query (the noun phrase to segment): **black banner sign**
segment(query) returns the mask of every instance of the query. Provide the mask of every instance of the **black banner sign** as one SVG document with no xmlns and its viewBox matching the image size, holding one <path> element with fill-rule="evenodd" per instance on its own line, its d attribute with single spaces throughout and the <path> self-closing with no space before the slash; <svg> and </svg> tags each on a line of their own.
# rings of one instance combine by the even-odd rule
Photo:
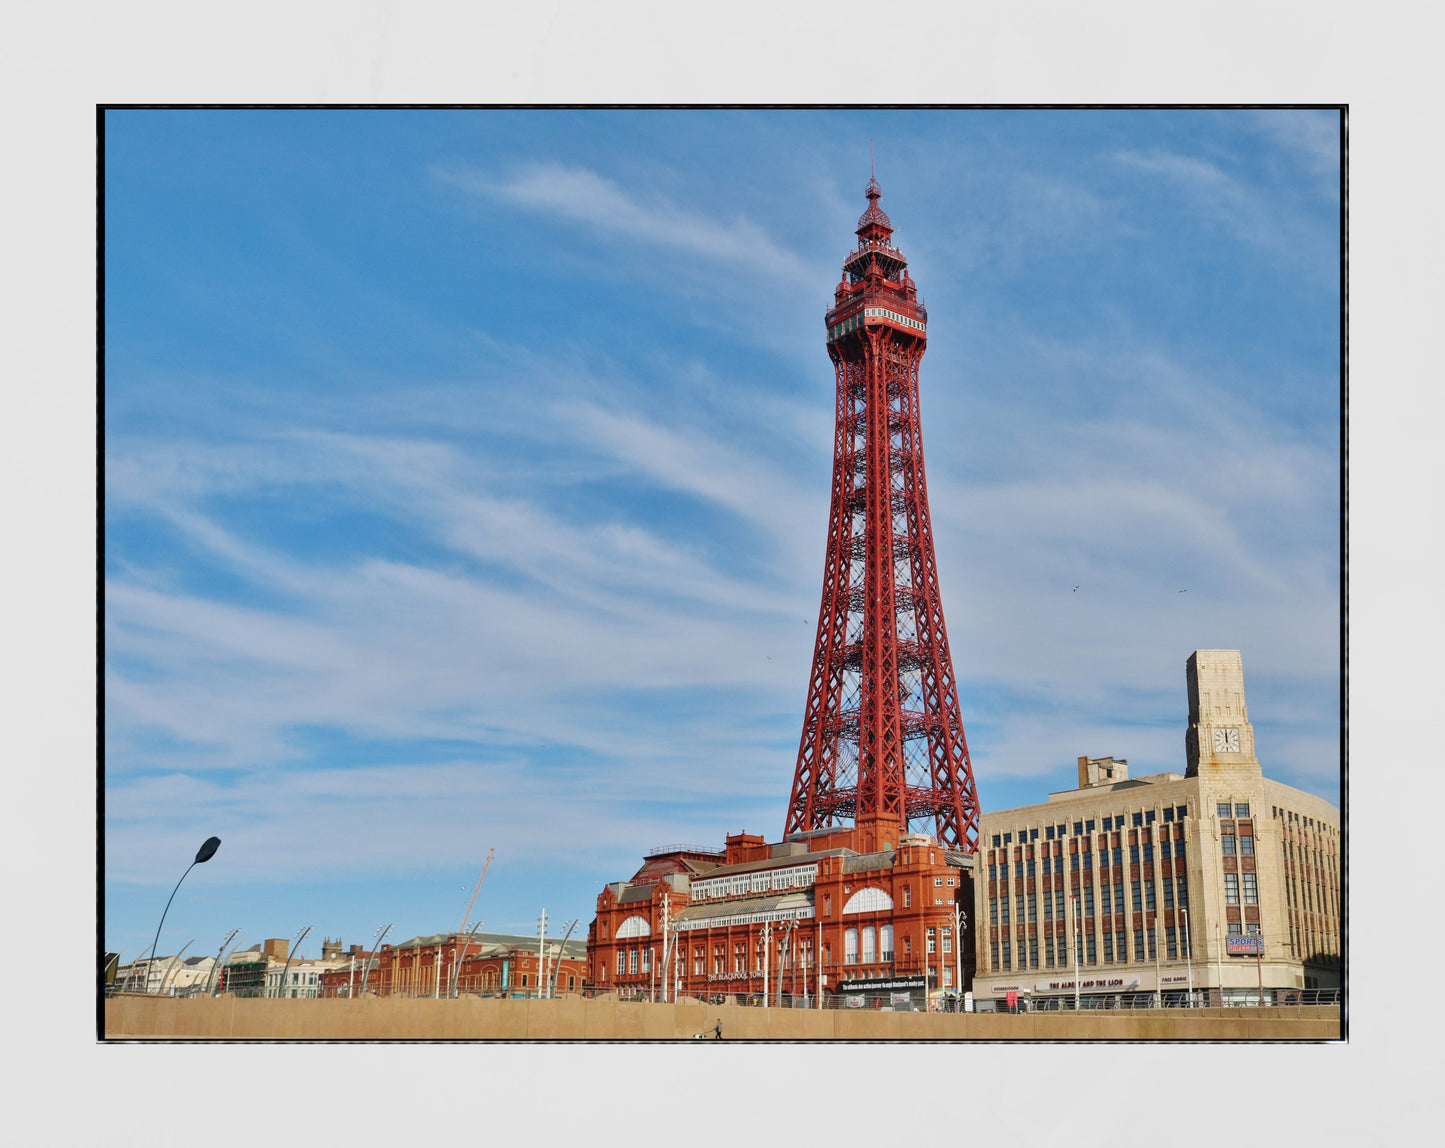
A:
<svg viewBox="0 0 1445 1148">
<path fill-rule="evenodd" d="M 887 978 L 850 980 L 840 982 L 837 987 L 843 993 L 925 990 L 926 985 L 924 976 Z"/>
</svg>

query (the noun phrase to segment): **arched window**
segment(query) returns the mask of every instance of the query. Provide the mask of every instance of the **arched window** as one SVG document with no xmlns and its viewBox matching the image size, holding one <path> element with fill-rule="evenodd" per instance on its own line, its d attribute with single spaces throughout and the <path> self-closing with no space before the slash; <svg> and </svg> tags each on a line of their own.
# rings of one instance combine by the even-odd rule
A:
<svg viewBox="0 0 1445 1148">
<path fill-rule="evenodd" d="M 616 939 L 623 939 L 646 936 L 650 935 L 650 927 L 646 918 L 635 914 L 623 921 L 616 933 Z"/>
<path fill-rule="evenodd" d="M 894 907 L 891 897 L 881 889 L 876 887 L 864 887 L 850 897 L 842 909 L 843 915 L 884 910 L 890 910 Z"/>
</svg>

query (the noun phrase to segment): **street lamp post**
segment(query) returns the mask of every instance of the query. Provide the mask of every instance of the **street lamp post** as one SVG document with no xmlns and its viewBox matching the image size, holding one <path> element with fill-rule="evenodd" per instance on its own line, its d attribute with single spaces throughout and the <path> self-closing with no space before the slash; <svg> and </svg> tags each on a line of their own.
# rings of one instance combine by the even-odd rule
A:
<svg viewBox="0 0 1445 1148">
<path fill-rule="evenodd" d="M 147 952 L 151 952 L 153 960 L 153 945 L 141 951 L 140 956 L 128 967 L 121 991 L 130 991 L 130 985 L 136 974 L 138 965 L 141 959 L 145 958 Z M 148 962 L 146 972 L 145 991 L 148 991 L 150 966 Z"/>
<path fill-rule="evenodd" d="M 243 934 L 240 938 L 232 943 L 230 948 L 221 959 L 221 972 L 216 981 L 217 997 L 221 993 L 223 986 L 222 978 L 226 976 L 226 971 L 231 959 L 239 948 L 248 939 L 248 935 Z"/>
<path fill-rule="evenodd" d="M 961 973 L 961 961 L 963 945 L 963 928 L 966 917 L 956 900 L 954 906 L 955 982 L 954 986 L 955 996 L 955 1001 L 958 1006 L 954 1011 L 961 1011 L 963 996 L 963 983 Z"/>
<path fill-rule="evenodd" d="M 158 990 L 158 995 L 165 995 L 165 987 L 177 963 L 182 955 L 195 940 L 187 942 L 178 952 L 167 966 L 163 974 L 160 986 Z M 146 982 L 149 983 L 149 975 Z"/>
<path fill-rule="evenodd" d="M 364 965 L 360 991 L 362 995 L 366 994 L 370 968 L 374 962 L 383 940 L 393 926 L 389 923 L 383 927 L 379 927 L 374 936 L 374 948 Z"/>
<path fill-rule="evenodd" d="M 151 948 L 153 962 L 156 955 L 160 932 L 172 901 L 185 877 L 195 865 L 203 863 L 211 859 L 215 854 L 221 842 L 219 837 L 212 836 L 206 839 L 198 850 L 192 863 L 182 875 L 168 900 L 157 930 L 156 938 Z M 147 976 L 147 990 L 149 983 L 149 976 Z"/>
<path fill-rule="evenodd" d="M 762 968 L 763 976 L 763 1007 L 768 1008 L 769 954 L 772 933 L 771 922 L 765 921 L 762 928 L 763 956 Z"/>
<path fill-rule="evenodd" d="M 1076 927 L 1075 946 L 1075 975 L 1074 982 L 1075 1012 L 1080 1010 L 1080 951 L 1083 942 L 1082 923 L 1080 912 L 1079 898 L 1077 894 L 1072 897 L 1074 905 Z"/>
<path fill-rule="evenodd" d="M 291 961 L 300 944 L 311 930 L 311 926 L 307 925 L 299 931 L 291 946 L 288 950 L 288 956 L 283 971 L 278 996 L 284 996 L 286 987 L 286 979 Z"/>
<path fill-rule="evenodd" d="M 240 929 L 232 929 L 223 941 L 218 951 L 215 963 L 208 974 L 203 996 L 209 997 L 217 969 L 220 967 L 222 955 L 227 947 L 238 933 Z"/>
<path fill-rule="evenodd" d="M 1187 909 L 1181 909 L 1184 935 L 1184 944 L 1188 974 L 1188 990 L 1186 1007 L 1193 1007 L 1192 955 L 1189 944 L 1189 930 Z"/>
<path fill-rule="evenodd" d="M 479 919 L 467 934 L 463 943 L 460 958 L 456 954 L 454 945 L 454 960 L 448 996 L 450 998 L 458 996 L 459 977 L 461 964 L 468 954 L 470 945 L 476 933 L 480 928 L 482 923 Z"/>
<path fill-rule="evenodd" d="M 1154 950 L 1156 978 L 1155 1001 L 1157 1007 L 1162 1009 L 1162 993 L 1160 955 L 1158 928 L 1158 916 L 1156 912 L 1151 915 L 1151 939 Z"/>
<path fill-rule="evenodd" d="M 566 930 L 558 949 L 558 955 L 553 967 L 549 992 L 549 997 L 555 998 L 561 961 L 565 954 L 565 945 L 576 926 L 580 923 L 580 919 L 572 919 L 566 923 Z M 657 971 L 660 979 L 665 970 L 660 967 Z M 664 948 L 667 943 L 664 936 Z"/>
</svg>

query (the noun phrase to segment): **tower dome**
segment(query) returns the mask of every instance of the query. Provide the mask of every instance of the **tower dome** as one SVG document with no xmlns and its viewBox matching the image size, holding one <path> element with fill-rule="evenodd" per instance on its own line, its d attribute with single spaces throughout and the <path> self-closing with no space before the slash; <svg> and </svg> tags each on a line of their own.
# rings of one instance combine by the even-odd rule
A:
<svg viewBox="0 0 1445 1148">
<path fill-rule="evenodd" d="M 874 178 L 871 178 L 865 192 L 870 204 L 860 217 L 856 233 L 861 236 L 866 229 L 877 227 L 890 234 L 892 230 L 890 218 L 878 205 L 878 201 L 881 197 L 881 189 Z"/>
</svg>

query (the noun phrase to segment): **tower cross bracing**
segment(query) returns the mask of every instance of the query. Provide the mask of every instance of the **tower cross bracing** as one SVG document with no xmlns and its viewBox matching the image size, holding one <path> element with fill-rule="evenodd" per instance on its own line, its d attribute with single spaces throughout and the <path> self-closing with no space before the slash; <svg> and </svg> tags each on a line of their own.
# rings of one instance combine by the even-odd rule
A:
<svg viewBox="0 0 1445 1148">
<path fill-rule="evenodd" d="M 973 851 L 977 843 L 979 809 L 942 610 L 927 496 L 919 413 L 919 364 L 926 345 L 927 313 L 900 250 L 893 245 L 891 223 L 878 204 L 881 189 L 870 178 L 856 246 L 845 259 L 833 309 L 826 314 L 828 349 L 836 374 L 835 450 L 823 589 L 802 734 L 784 834 L 854 823 L 864 848 L 886 847 L 914 827 L 929 830 L 943 846 Z"/>
</svg>

